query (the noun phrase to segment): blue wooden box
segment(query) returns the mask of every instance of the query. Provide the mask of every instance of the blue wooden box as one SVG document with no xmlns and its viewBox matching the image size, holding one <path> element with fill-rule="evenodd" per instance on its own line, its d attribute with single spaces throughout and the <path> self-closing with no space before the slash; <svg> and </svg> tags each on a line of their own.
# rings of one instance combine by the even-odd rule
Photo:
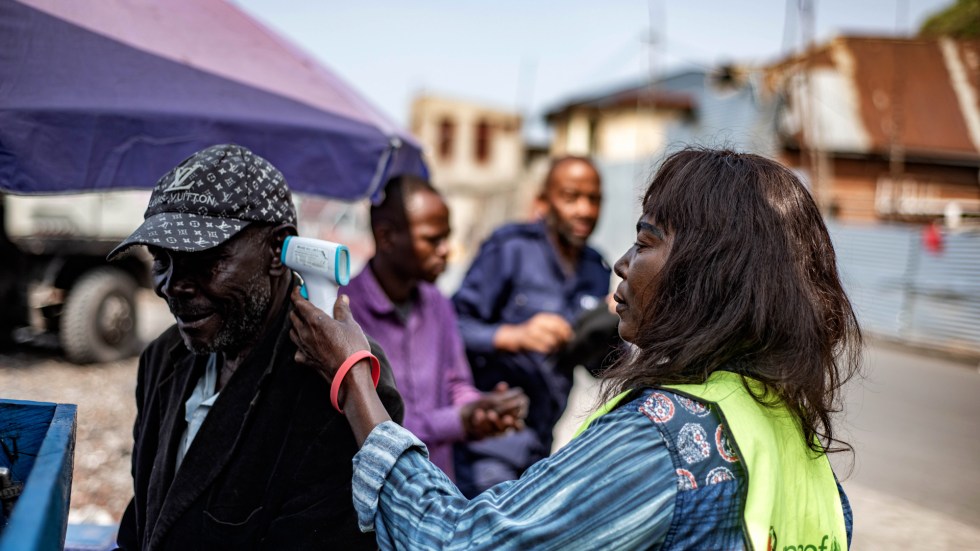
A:
<svg viewBox="0 0 980 551">
<path fill-rule="evenodd" d="M 0 399 L 0 467 L 8 468 L 14 482 L 25 484 L 8 517 L 0 506 L 0 551 L 27 551 L 60 549 L 64 546 L 71 488 L 76 426 L 76 405 Z"/>
</svg>

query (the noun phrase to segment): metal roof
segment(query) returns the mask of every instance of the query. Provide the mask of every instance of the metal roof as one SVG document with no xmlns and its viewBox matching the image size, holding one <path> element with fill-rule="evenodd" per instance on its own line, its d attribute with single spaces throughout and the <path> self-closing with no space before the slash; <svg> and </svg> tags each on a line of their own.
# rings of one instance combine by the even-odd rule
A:
<svg viewBox="0 0 980 551">
<path fill-rule="evenodd" d="M 784 102 L 779 124 L 781 133 L 788 144 L 816 146 L 837 153 L 884 154 L 899 149 L 908 157 L 980 162 L 980 40 L 912 39 L 857 36 L 845 36 L 836 38 L 805 53 L 778 62 L 764 69 L 766 87 Z"/>
<path fill-rule="evenodd" d="M 704 80 L 706 73 L 702 71 L 682 71 L 652 82 L 646 79 L 606 87 L 599 91 L 577 95 L 549 109 L 544 117 L 549 120 L 575 109 L 601 109 L 620 106 L 635 106 L 641 101 L 654 107 L 690 111 L 697 107 L 696 98 L 689 92 L 691 80 L 699 82 Z"/>
</svg>

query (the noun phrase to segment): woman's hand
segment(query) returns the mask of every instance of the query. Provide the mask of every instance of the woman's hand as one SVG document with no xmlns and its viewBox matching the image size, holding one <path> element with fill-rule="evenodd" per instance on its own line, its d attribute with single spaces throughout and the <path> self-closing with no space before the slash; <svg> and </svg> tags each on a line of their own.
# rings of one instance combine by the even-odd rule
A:
<svg viewBox="0 0 980 551">
<path fill-rule="evenodd" d="M 295 361 L 313 368 L 330 383 L 340 366 L 351 354 L 363 350 L 371 350 L 366 336 L 354 320 L 349 308 L 349 298 L 342 294 L 335 303 L 333 319 L 301 296 L 298 288 L 294 288 L 291 297 L 295 307 L 290 314 L 291 323 L 290 337 L 297 346 Z M 340 403 L 350 425 L 358 446 L 362 445 L 375 426 L 390 419 L 375 389 L 369 362 L 361 359 L 342 380 Z M 324 402 L 328 403 L 328 396 L 324 396 Z"/>
<path fill-rule="evenodd" d="M 290 314 L 292 325 L 289 338 L 297 345 L 296 362 L 313 368 L 330 383 L 339 366 L 351 355 L 357 351 L 370 349 L 367 338 L 359 326 L 354 320 L 349 307 L 349 298 L 345 295 L 339 296 L 334 306 L 334 317 L 332 318 L 301 296 L 298 287 L 294 287 L 291 298 L 295 307 Z"/>
</svg>

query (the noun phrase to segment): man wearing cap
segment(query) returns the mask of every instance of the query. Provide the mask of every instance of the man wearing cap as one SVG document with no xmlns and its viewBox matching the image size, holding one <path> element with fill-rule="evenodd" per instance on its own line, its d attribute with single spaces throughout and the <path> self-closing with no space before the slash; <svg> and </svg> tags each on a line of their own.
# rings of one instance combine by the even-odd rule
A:
<svg viewBox="0 0 980 551">
<path fill-rule="evenodd" d="M 143 224 L 108 255 L 111 259 L 132 245 L 146 245 L 154 260 L 152 269 L 156 293 L 166 301 L 177 322 L 149 345 L 140 357 L 136 395 L 137 405 L 132 466 L 134 496 L 122 518 L 117 542 L 124 549 L 311 548 L 375 549 L 374 535 L 359 532 L 351 495 L 351 459 L 358 449 L 347 422 L 324 402 L 330 386 L 314 372 L 295 363 L 296 347 L 289 338 L 290 290 L 298 283 L 280 258 L 284 238 L 296 233 L 296 217 L 290 191 L 281 173 L 263 158 L 240 146 L 219 144 L 194 154 L 162 177 L 153 190 Z M 384 364 L 378 390 L 390 414 L 400 421 L 404 409 L 382 350 L 372 347 Z"/>
</svg>

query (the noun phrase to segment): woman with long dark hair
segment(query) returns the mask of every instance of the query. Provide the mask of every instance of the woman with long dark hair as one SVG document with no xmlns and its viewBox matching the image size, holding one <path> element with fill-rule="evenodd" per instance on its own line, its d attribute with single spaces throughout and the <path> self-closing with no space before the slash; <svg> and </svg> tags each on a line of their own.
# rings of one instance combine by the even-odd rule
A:
<svg viewBox="0 0 980 551">
<path fill-rule="evenodd" d="M 602 404 L 568 445 L 528 470 L 519 480 L 503 483 L 468 501 L 426 458 L 423 444 L 389 420 L 372 387 L 372 358 L 365 358 L 367 343 L 343 299 L 336 304 L 334 321 L 295 294 L 292 337 L 299 347 L 297 360 L 311 365 L 333 382 L 333 405 L 344 410 L 362 449 L 355 458 L 354 498 L 362 529 L 375 529 L 381 548 L 540 549 L 846 549 L 851 535 L 851 511 L 825 454 L 850 448 L 835 437 L 831 415 L 839 410 L 840 386 L 858 369 L 861 334 L 838 275 L 832 243 L 815 202 L 797 177 L 782 165 L 757 155 L 689 148 L 666 159 L 645 193 L 635 243 L 614 266 L 622 281 L 615 292 L 621 337 L 632 346 L 603 376 Z"/>
</svg>

